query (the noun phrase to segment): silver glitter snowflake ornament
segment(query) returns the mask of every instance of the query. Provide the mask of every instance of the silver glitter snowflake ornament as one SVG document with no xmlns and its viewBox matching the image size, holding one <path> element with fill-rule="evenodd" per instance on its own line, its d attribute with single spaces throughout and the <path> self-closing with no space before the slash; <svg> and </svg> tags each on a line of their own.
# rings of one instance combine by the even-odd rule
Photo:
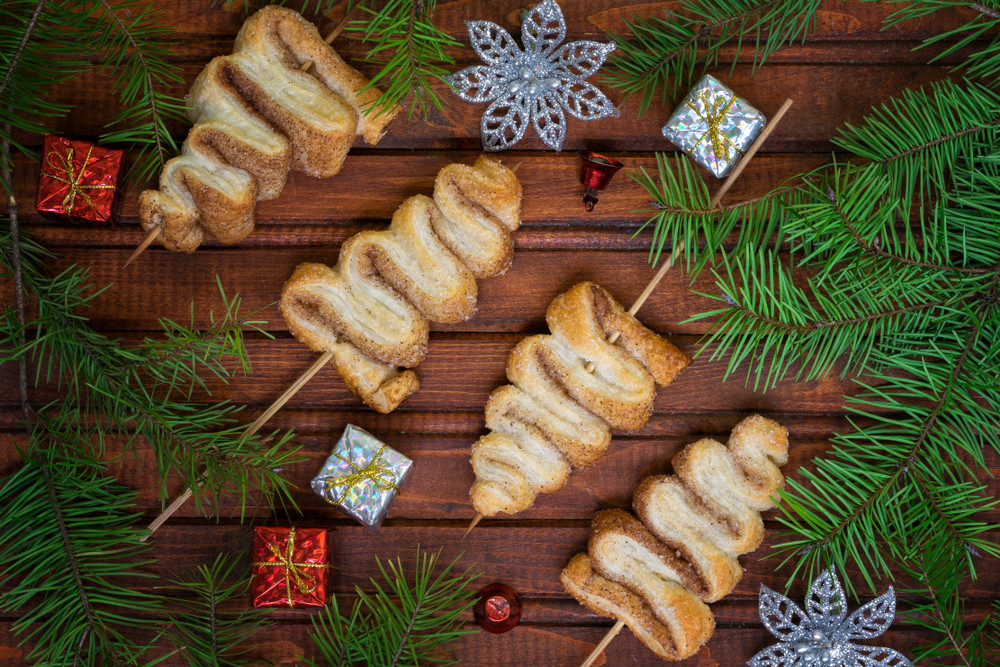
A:
<svg viewBox="0 0 1000 667">
<path fill-rule="evenodd" d="M 895 649 L 857 644 L 856 640 L 869 639 L 883 634 L 891 624 L 895 614 L 895 597 L 892 587 L 883 595 L 865 604 L 848 617 L 846 595 L 832 568 L 823 572 L 812 584 L 806 598 L 806 611 L 801 610 L 794 602 L 762 585 L 759 600 L 760 617 L 764 625 L 780 642 L 756 654 L 747 664 L 751 667 L 861 667 L 910 667 L 910 661 Z"/>
<path fill-rule="evenodd" d="M 558 46 L 566 38 L 566 27 L 562 12 L 555 0 L 543 0 L 525 14 L 522 24 L 523 51 L 503 27 L 488 21 L 466 21 L 471 45 L 485 64 L 469 67 L 445 78 L 460 97 L 469 102 L 492 102 L 481 118 L 481 132 L 484 149 L 490 151 L 504 150 L 517 143 L 523 137 L 530 121 L 544 143 L 557 151 L 561 149 L 566 133 L 565 111 L 582 120 L 592 120 L 617 115 L 618 111 L 608 98 L 585 79 L 597 72 L 616 45 L 583 40 Z"/>
</svg>

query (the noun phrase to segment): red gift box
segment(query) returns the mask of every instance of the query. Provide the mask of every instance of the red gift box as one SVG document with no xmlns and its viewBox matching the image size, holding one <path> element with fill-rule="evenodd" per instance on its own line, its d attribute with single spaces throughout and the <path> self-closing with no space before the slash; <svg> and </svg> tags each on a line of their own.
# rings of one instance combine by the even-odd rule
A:
<svg viewBox="0 0 1000 667">
<path fill-rule="evenodd" d="M 47 134 L 44 141 L 41 170 L 36 193 L 35 207 L 39 212 L 79 221 L 110 224 L 113 206 L 122 159 L 122 151 L 103 148 L 87 142 L 71 140 Z"/>
<path fill-rule="evenodd" d="M 324 606 L 326 602 L 326 570 L 330 567 L 327 546 L 327 534 L 326 529 L 270 527 L 254 527 L 251 593 L 254 607 L 281 606 Z"/>
</svg>

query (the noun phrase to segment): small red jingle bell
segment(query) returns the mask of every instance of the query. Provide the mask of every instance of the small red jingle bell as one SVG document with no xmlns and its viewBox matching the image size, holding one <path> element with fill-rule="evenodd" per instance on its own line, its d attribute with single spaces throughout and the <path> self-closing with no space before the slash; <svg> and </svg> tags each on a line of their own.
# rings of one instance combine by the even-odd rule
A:
<svg viewBox="0 0 1000 667">
<path fill-rule="evenodd" d="M 583 199 L 587 211 L 592 211 L 598 200 L 597 193 L 605 188 L 616 172 L 624 166 L 621 162 L 592 151 L 577 152 L 581 161 L 580 170 L 580 181 L 586 188 Z"/>
<path fill-rule="evenodd" d="M 521 604 L 518 594 L 510 587 L 501 583 L 495 583 L 487 586 L 480 591 L 473 609 L 474 618 L 479 626 L 488 632 L 497 634 L 506 632 L 514 628 L 518 624 L 521 614 Z"/>
</svg>

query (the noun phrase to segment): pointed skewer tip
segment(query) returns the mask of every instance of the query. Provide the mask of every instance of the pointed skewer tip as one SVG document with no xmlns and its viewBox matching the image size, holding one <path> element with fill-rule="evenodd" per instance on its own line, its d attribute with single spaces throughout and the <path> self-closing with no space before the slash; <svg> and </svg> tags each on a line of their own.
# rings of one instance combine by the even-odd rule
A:
<svg viewBox="0 0 1000 667">
<path fill-rule="evenodd" d="M 483 515 L 477 514 L 475 518 L 470 524 L 466 531 L 463 535 L 462 540 L 464 540 L 468 535 L 478 524 L 483 518 Z"/>
</svg>

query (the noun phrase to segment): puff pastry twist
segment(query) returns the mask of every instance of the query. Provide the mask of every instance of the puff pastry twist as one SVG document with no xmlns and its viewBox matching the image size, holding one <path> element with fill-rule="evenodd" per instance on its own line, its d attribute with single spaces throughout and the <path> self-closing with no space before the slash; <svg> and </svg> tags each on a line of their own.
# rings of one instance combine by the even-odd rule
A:
<svg viewBox="0 0 1000 667">
<path fill-rule="evenodd" d="M 571 469 L 586 466 L 599 459 L 610 443 L 610 427 L 629 430 L 641 428 L 650 418 L 656 385 L 668 385 L 690 362 L 689 357 L 628 314 L 602 287 L 584 281 L 552 301 L 545 315 L 551 334 L 527 337 L 514 348 L 507 362 L 507 376 L 512 384 L 497 388 L 486 404 L 486 426 L 491 431 L 472 446 L 472 466 L 477 477 L 470 494 L 475 509 L 485 517 L 502 512 L 512 514 L 530 507 L 539 493 L 556 491 L 566 483 Z M 621 335 L 614 345 L 605 340 L 616 331 Z M 585 369 L 591 360 L 595 365 L 593 374 Z"/>
<path fill-rule="evenodd" d="M 313 350 L 334 352 L 333 363 L 349 388 L 367 404 L 382 413 L 390 412 L 420 387 L 416 375 L 408 369 L 420 363 L 427 352 L 429 322 L 450 323 L 464 321 L 474 315 L 477 298 L 476 279 L 501 275 L 508 269 L 513 257 L 512 234 L 520 225 L 521 186 L 514 173 L 495 158 L 482 155 L 473 166 L 450 164 L 441 169 L 436 178 L 433 199 L 420 195 L 409 198 L 397 210 L 387 231 L 363 231 L 344 242 L 336 267 L 315 263 L 300 263 L 284 286 L 279 304 L 291 334 Z"/>
<path fill-rule="evenodd" d="M 638 483 L 632 505 L 638 517 L 617 508 L 600 512 L 594 518 L 587 552 L 575 555 L 560 575 L 564 589 L 596 614 L 622 619 L 648 648 L 664 660 L 679 660 L 692 656 L 710 638 L 714 630 L 714 617 L 706 602 L 714 602 L 731 592 L 743 574 L 737 556 L 755 550 L 763 539 L 764 527 L 760 512 L 774 507 L 771 497 L 785 484 L 779 468 L 787 462 L 788 442 L 786 429 L 773 421 L 755 414 L 736 425 L 726 446 L 707 438 L 689 445 L 673 458 L 674 474 L 650 476 Z"/>
<path fill-rule="evenodd" d="M 289 169 L 304 172 L 315 177 L 328 177 L 338 173 L 356 135 L 362 135 L 368 143 L 375 144 L 399 109 L 365 115 L 361 110 L 375 102 L 381 92 L 374 88 L 358 93 L 369 82 L 325 43 L 314 26 L 295 11 L 270 5 L 247 19 L 236 39 L 233 54 L 214 58 L 198 76 L 188 96 L 188 115 L 194 124 L 183 145 L 181 155 L 165 163 L 157 190 L 143 191 L 139 203 L 139 220 L 146 231 L 159 227 L 161 244 L 174 251 L 192 252 L 201 244 L 206 231 L 227 245 L 242 240 L 253 231 L 256 201 L 276 198 L 283 189 Z M 300 69 L 308 60 L 314 64 L 308 73 Z"/>
</svg>

